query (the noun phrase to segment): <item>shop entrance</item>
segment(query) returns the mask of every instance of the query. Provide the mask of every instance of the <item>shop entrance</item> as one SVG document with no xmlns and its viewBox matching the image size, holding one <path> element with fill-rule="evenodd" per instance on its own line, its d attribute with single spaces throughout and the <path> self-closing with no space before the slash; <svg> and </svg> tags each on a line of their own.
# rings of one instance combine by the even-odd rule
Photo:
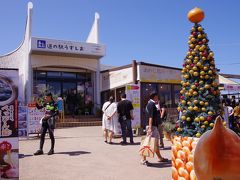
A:
<svg viewBox="0 0 240 180">
<path fill-rule="evenodd" d="M 75 116 L 82 115 L 89 115 L 93 114 L 92 110 L 94 105 L 93 100 L 93 82 L 91 76 L 91 72 L 69 72 L 47 71 L 34 71 L 34 94 L 38 96 L 42 96 L 45 90 L 49 91 L 53 94 L 54 98 L 61 97 L 64 102 L 64 109 L 65 115 Z"/>
</svg>

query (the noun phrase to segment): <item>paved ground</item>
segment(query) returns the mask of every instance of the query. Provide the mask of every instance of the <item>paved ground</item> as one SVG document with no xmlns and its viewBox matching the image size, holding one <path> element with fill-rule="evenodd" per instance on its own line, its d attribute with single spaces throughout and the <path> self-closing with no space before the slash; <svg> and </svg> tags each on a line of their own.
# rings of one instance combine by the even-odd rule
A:
<svg viewBox="0 0 240 180">
<path fill-rule="evenodd" d="M 132 145 L 122 146 L 118 144 L 121 140 L 120 138 L 114 139 L 115 145 L 104 144 L 101 129 L 101 127 L 80 127 L 76 128 L 59 129 L 55 130 L 56 140 L 55 154 L 51 156 L 46 155 L 36 156 L 32 155 L 39 145 L 39 139 L 34 138 L 32 139 L 20 141 L 20 179 L 23 180 L 97 180 L 142 180 L 146 179 L 157 180 L 166 180 L 171 179 L 171 162 L 165 163 L 158 163 L 157 158 L 149 159 L 152 164 L 150 167 L 140 165 L 138 152 L 140 140 L 140 137 L 136 137 L 135 140 L 136 145 Z M 165 140 L 166 149 L 161 151 L 164 157 L 170 158 L 170 142 Z M 50 145 L 50 140 L 47 138 L 44 148 L 45 153 L 48 152 Z"/>
</svg>

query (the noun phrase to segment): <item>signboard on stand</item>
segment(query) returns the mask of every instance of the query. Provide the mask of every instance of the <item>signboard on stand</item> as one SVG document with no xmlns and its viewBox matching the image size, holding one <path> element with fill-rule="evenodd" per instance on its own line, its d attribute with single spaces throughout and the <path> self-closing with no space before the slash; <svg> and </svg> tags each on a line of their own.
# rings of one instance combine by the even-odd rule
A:
<svg viewBox="0 0 240 180">
<path fill-rule="evenodd" d="M 44 116 L 45 112 L 44 108 L 42 109 L 37 109 L 36 104 L 30 104 L 32 103 L 28 104 L 28 111 L 27 115 L 28 119 L 28 134 L 31 134 L 40 133 L 41 127 L 40 121 L 43 116 Z"/>
<path fill-rule="evenodd" d="M 18 179 L 19 175 L 18 156 L 18 103 L 18 70 L 8 69 L 0 69 L 0 175 L 1 179 L 10 179 L 14 178 Z"/>
<path fill-rule="evenodd" d="M 18 109 L 18 127 L 19 125 L 18 133 L 19 137 L 26 137 L 27 135 L 27 106 L 19 106 Z"/>
<path fill-rule="evenodd" d="M 131 101 L 133 105 L 134 109 L 133 112 L 134 120 L 132 122 L 132 128 L 134 128 L 135 129 L 140 127 L 141 120 L 140 119 L 140 113 L 141 115 L 140 110 L 140 85 L 136 84 L 129 84 L 127 85 L 126 86 L 126 93 L 127 99 Z"/>
</svg>

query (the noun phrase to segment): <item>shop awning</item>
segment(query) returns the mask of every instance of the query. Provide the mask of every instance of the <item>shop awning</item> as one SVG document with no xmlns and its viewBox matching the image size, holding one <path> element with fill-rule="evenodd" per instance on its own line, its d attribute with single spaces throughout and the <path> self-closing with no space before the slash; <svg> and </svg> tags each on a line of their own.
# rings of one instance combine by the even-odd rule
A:
<svg viewBox="0 0 240 180">
<path fill-rule="evenodd" d="M 220 75 L 219 76 L 219 84 L 226 85 L 238 85 L 240 84 L 236 82 L 224 77 Z"/>
<path fill-rule="evenodd" d="M 234 81 L 224 77 L 220 75 L 219 74 L 219 78 L 220 90 L 235 91 L 240 91 L 240 84 Z"/>
</svg>

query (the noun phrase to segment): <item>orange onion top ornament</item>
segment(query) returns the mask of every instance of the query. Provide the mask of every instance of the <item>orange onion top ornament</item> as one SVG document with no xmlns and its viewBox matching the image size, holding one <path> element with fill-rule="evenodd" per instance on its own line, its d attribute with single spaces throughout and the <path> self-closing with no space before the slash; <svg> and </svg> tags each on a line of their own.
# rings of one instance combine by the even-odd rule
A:
<svg viewBox="0 0 240 180">
<path fill-rule="evenodd" d="M 213 129 L 208 131 L 203 134 L 198 142 L 194 152 L 194 169 L 198 180 L 211 180 L 215 179 L 228 180 L 240 180 L 240 171 L 239 167 L 240 161 L 240 139 L 236 133 L 229 129 L 224 127 L 222 120 L 219 115 L 216 119 L 215 125 Z"/>
<path fill-rule="evenodd" d="M 203 10 L 197 7 L 193 8 L 195 9 L 190 10 L 187 16 L 188 16 L 189 21 L 191 21 L 193 23 L 197 23 L 201 22 L 204 18 L 204 12 L 202 11 Z"/>
</svg>

